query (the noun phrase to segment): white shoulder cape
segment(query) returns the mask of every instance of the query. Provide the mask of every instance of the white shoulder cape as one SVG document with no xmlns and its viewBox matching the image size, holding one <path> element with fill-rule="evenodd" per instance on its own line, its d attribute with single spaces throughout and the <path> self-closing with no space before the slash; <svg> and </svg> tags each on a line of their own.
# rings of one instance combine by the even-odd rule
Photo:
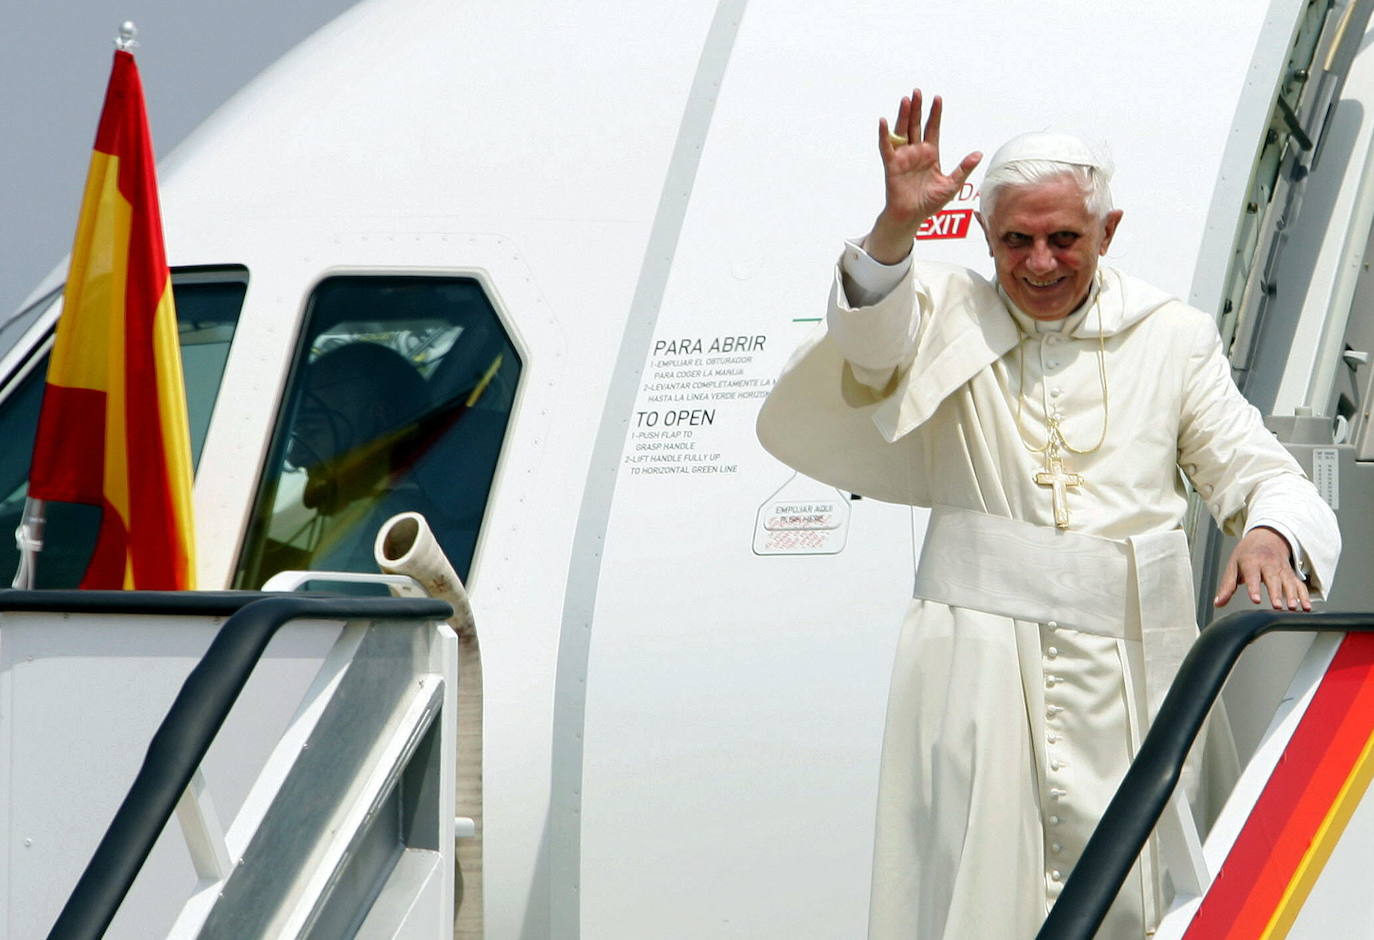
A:
<svg viewBox="0 0 1374 940">
<path fill-rule="evenodd" d="M 1019 330 L 994 285 L 974 272 L 954 265 L 918 263 L 879 305 L 918 304 L 922 321 L 914 361 L 898 370 L 888 388 L 879 393 L 858 381 L 826 331 L 819 331 L 794 354 L 760 412 L 756 431 L 764 447 L 774 456 L 811 477 L 860 495 L 896 503 L 930 505 L 922 484 L 911 473 L 920 443 L 911 433 L 923 425 L 945 399 L 981 371 L 1017 346 Z M 1154 286 L 1104 267 L 1100 304 L 1102 335 L 1113 336 L 1175 300 Z M 837 266 L 830 301 L 832 307 L 846 303 Z M 1076 333 L 1097 336 L 1098 316 L 1082 320 Z"/>
</svg>

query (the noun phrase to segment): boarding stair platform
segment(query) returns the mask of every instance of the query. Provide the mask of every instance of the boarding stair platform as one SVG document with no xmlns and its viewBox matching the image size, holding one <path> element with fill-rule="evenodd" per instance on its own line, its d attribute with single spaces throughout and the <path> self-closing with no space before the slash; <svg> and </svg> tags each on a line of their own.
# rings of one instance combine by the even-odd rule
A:
<svg viewBox="0 0 1374 940">
<path fill-rule="evenodd" d="M 480 936 L 480 869 L 462 861 L 462 845 L 479 843 L 480 813 L 461 805 L 459 641 L 452 604 L 425 596 L 419 584 L 401 575 L 339 575 L 411 597 L 362 597 L 299 592 L 336 575 L 300 572 L 284 575 L 265 592 L 0 592 L 0 741 L 9 771 L 0 777 L 0 811 L 11 848 L 0 878 L 6 905 L 0 936 L 11 938 L 439 938 Z M 1166 910 L 1155 939 L 1374 937 L 1374 906 L 1367 879 L 1374 862 L 1374 802 L 1366 790 L 1374 771 L 1374 613 L 1246 611 L 1222 618 L 1205 629 L 1186 660 L 1128 774 L 1038 936 L 1047 940 L 1089 940 L 1152 832 L 1166 873 Z M 1306 638 L 1290 683 L 1265 706 L 1273 716 L 1215 824 L 1201 840 L 1176 790 L 1185 758 L 1234 666 L 1254 640 L 1266 634 Z"/>
<path fill-rule="evenodd" d="M 11 840 L 2 878 L 6 937 L 452 937 L 455 900 L 454 838 L 471 834 L 472 820 L 455 820 L 456 635 L 448 625 L 451 604 L 425 597 L 366 597 L 271 593 L 0 591 L 0 743 L 10 770 L 0 778 L 0 812 Z M 407 593 L 421 593 L 409 578 L 376 576 Z"/>
</svg>

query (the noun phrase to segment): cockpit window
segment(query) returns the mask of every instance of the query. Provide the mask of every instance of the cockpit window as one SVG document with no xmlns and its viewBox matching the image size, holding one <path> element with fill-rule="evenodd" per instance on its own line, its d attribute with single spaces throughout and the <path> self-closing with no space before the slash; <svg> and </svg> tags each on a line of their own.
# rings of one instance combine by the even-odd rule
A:
<svg viewBox="0 0 1374 940">
<path fill-rule="evenodd" d="M 179 328 L 179 336 L 186 392 L 193 464 L 198 465 L 247 288 L 248 269 L 198 268 L 173 270 L 173 288 Z"/>
<path fill-rule="evenodd" d="M 186 389 L 193 462 L 198 462 L 247 288 L 248 273 L 245 267 L 208 268 L 178 268 L 171 271 Z M 6 586 L 18 563 L 18 551 L 10 534 L 17 528 L 24 507 L 32 448 L 47 372 L 49 342 L 17 371 L 0 396 L 0 480 L 0 573 Z M 36 585 L 40 588 L 74 588 L 88 565 L 100 521 L 99 507 L 47 501 L 44 546 L 37 563 Z M 24 310 L 18 316 L 32 323 L 42 311 Z M 56 301 L 61 292 L 55 292 L 34 305 L 45 307 Z"/>
<path fill-rule="evenodd" d="M 282 569 L 376 572 L 372 546 L 379 526 L 398 512 L 422 512 L 460 577 L 467 577 L 523 364 L 479 282 L 472 278 L 427 276 L 340 276 L 322 281 L 311 297 L 235 581 L 237 588 L 256 588 Z"/>
</svg>

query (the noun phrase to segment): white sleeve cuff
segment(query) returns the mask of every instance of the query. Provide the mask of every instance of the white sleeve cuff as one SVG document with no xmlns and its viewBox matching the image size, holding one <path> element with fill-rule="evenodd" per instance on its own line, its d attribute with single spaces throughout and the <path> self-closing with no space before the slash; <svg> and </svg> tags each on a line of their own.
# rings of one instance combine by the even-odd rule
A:
<svg viewBox="0 0 1374 940">
<path fill-rule="evenodd" d="M 1330 589 L 1340 552 L 1341 540 L 1338 523 L 1334 514 L 1309 481 L 1298 473 L 1285 473 L 1265 480 L 1256 487 L 1247 501 L 1246 531 L 1257 526 L 1266 526 L 1280 533 L 1289 543 L 1296 572 L 1307 580 L 1314 599 L 1324 599 Z"/>
<path fill-rule="evenodd" d="M 901 281 L 911 267 L 912 259 L 911 253 L 895 264 L 887 265 L 874 260 L 864 249 L 860 240 L 846 240 L 841 262 L 841 268 L 845 293 L 851 307 L 861 307 L 872 306 L 886 297 Z"/>
<path fill-rule="evenodd" d="M 917 294 L 922 292 L 909 282 L 916 274 L 910 261 L 894 266 L 879 265 L 851 243 L 847 243 L 836 270 L 827 317 L 828 335 L 853 369 L 855 378 L 871 388 L 881 389 L 886 386 L 894 371 L 910 363 L 916 349 L 921 317 Z M 852 253 L 856 253 L 876 269 L 900 273 L 896 285 L 870 304 L 854 305 L 844 271 Z"/>
</svg>

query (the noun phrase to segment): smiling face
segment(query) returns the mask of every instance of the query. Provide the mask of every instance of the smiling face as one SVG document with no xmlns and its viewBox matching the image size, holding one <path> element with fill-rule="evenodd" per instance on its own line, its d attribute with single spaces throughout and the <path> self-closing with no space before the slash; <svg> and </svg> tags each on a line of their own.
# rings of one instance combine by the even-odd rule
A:
<svg viewBox="0 0 1374 940">
<path fill-rule="evenodd" d="M 1082 191 L 1074 177 L 1066 175 L 1035 185 L 1005 187 L 999 192 L 990 218 L 978 216 L 995 263 L 999 283 L 1018 308 L 1035 319 L 1049 321 L 1061 319 L 1075 310 L 1088 296 L 1099 257 L 1106 253 L 1122 213 L 1115 209 L 1103 219 L 1096 219 L 1086 208 Z"/>
</svg>

